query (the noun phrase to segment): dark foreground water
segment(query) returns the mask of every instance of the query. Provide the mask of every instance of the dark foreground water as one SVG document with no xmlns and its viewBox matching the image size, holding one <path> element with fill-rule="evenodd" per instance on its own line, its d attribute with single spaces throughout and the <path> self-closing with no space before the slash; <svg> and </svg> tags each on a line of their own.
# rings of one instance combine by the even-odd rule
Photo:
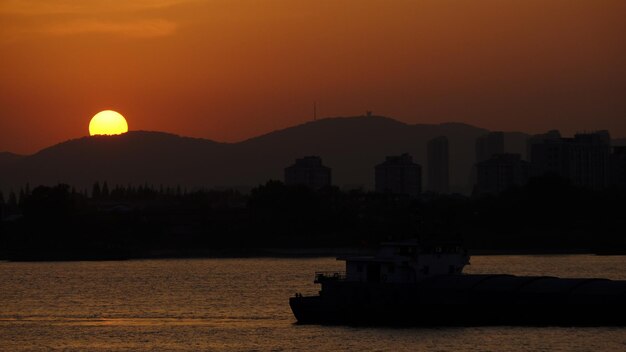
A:
<svg viewBox="0 0 626 352">
<path fill-rule="evenodd" d="M 464 328 L 367 328 L 304 326 L 296 325 L 288 305 L 288 297 L 297 292 L 314 295 L 318 289 L 312 282 L 314 271 L 342 269 L 343 263 L 330 258 L 313 259 L 237 259 L 147 260 L 111 262 L 12 263 L 0 261 L 0 350 L 5 351 L 284 351 L 565 351 L 626 351 L 626 328 L 494 327 Z M 568 277 L 602 277 L 626 280 L 626 256 L 475 256 L 466 273 L 508 273 L 522 275 L 550 275 Z"/>
</svg>

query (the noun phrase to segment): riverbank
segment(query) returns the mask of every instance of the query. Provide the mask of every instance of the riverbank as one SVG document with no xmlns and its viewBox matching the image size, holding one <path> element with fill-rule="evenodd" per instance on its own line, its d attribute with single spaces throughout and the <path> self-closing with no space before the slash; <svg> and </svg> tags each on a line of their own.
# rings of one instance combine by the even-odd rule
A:
<svg viewBox="0 0 626 352">
<path fill-rule="evenodd" d="M 57 261 L 106 261 L 152 259 L 180 259 L 203 258 L 312 258 L 354 256 L 366 256 L 371 255 L 375 252 L 376 248 L 226 248 L 228 249 L 172 250 L 155 250 L 144 252 L 128 253 L 93 253 L 89 254 L 71 253 L 24 253 L 2 256 L 0 260 L 19 262 Z M 583 249 L 473 249 L 467 250 L 471 256 L 497 256 L 530 255 L 626 255 L 626 251 L 613 250 L 615 251 Z"/>
</svg>

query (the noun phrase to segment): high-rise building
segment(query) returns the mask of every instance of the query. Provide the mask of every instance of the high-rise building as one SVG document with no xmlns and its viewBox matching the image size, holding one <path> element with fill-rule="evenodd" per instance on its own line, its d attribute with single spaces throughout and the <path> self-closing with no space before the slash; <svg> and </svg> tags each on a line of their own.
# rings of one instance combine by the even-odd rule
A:
<svg viewBox="0 0 626 352">
<path fill-rule="evenodd" d="M 558 176 L 569 180 L 574 185 L 594 189 L 602 189 L 608 187 L 611 181 L 611 155 L 610 136 L 607 130 L 601 132 L 576 134 L 573 138 L 555 138 L 555 134 L 548 138 L 536 139 L 531 143 L 532 176 L 551 175 Z"/>
<path fill-rule="evenodd" d="M 489 133 L 478 138 L 477 139 L 475 144 L 476 156 L 476 162 L 480 162 L 489 159 L 496 154 L 504 154 L 504 132 L 489 132 Z"/>
<path fill-rule="evenodd" d="M 444 136 L 440 136 L 433 139 L 428 142 L 427 147 L 428 186 L 428 190 L 432 192 L 445 194 L 449 192 L 449 147 L 448 138 Z"/>
<path fill-rule="evenodd" d="M 612 185 L 622 189 L 626 189 L 626 146 L 618 146 L 613 148 L 613 152 L 611 156 L 612 181 Z"/>
<path fill-rule="evenodd" d="M 525 185 L 528 180 L 530 167 L 530 163 L 521 159 L 521 154 L 495 154 L 489 159 L 476 164 L 477 174 L 477 181 L 474 194 L 497 194 L 512 187 Z"/>
<path fill-rule="evenodd" d="M 286 185 L 304 185 L 316 189 L 331 185 L 331 168 L 322 165 L 322 159 L 318 156 L 306 156 L 300 159 L 296 159 L 295 164 L 285 168 L 284 172 Z"/>
<path fill-rule="evenodd" d="M 551 130 L 546 133 L 534 135 L 530 137 L 527 141 L 527 146 L 526 150 L 527 160 L 531 162 L 532 147 L 536 144 L 544 143 L 544 141 L 559 141 L 562 137 L 558 130 Z"/>
<path fill-rule="evenodd" d="M 418 196 L 421 192 L 421 165 L 414 163 L 411 155 L 405 153 L 399 156 L 388 156 L 383 163 L 376 165 L 375 170 L 375 186 L 376 192 L 383 193 L 399 194 L 413 196 Z"/>
</svg>

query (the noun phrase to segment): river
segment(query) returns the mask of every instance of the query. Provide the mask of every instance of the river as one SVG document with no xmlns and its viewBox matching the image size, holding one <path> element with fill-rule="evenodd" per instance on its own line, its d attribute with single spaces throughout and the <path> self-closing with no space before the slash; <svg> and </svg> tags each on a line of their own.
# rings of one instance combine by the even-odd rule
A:
<svg viewBox="0 0 626 352">
<path fill-rule="evenodd" d="M 308 351 L 598 351 L 626 351 L 626 328 L 502 327 L 441 328 L 378 328 L 307 326 L 297 325 L 288 305 L 288 298 L 296 293 L 316 294 L 318 287 L 312 283 L 314 271 L 343 270 L 343 263 L 331 258 L 293 259 L 252 258 L 248 259 L 190 259 L 87 262 L 52 262 L 30 263 L 0 262 L 0 351 Z M 520 275 L 548 275 L 566 277 L 599 277 L 626 280 L 626 256 L 561 255 L 557 256 L 474 256 L 466 273 L 506 273 Z"/>
</svg>

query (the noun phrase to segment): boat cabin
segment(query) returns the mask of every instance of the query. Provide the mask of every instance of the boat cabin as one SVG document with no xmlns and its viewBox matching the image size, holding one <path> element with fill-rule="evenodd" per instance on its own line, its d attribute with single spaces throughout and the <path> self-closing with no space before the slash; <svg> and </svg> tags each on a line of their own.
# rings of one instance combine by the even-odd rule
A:
<svg viewBox="0 0 626 352">
<path fill-rule="evenodd" d="M 325 273 L 318 273 L 315 281 L 319 282 L 325 279 L 338 279 L 355 282 L 390 283 L 414 283 L 432 275 L 453 274 L 461 274 L 465 265 L 469 264 L 468 252 L 457 243 L 431 244 L 419 243 L 416 239 L 411 241 L 383 243 L 377 253 L 373 256 L 359 256 L 341 257 L 337 259 L 346 261 L 346 273 L 334 273 L 334 276 L 329 276 Z"/>
</svg>

